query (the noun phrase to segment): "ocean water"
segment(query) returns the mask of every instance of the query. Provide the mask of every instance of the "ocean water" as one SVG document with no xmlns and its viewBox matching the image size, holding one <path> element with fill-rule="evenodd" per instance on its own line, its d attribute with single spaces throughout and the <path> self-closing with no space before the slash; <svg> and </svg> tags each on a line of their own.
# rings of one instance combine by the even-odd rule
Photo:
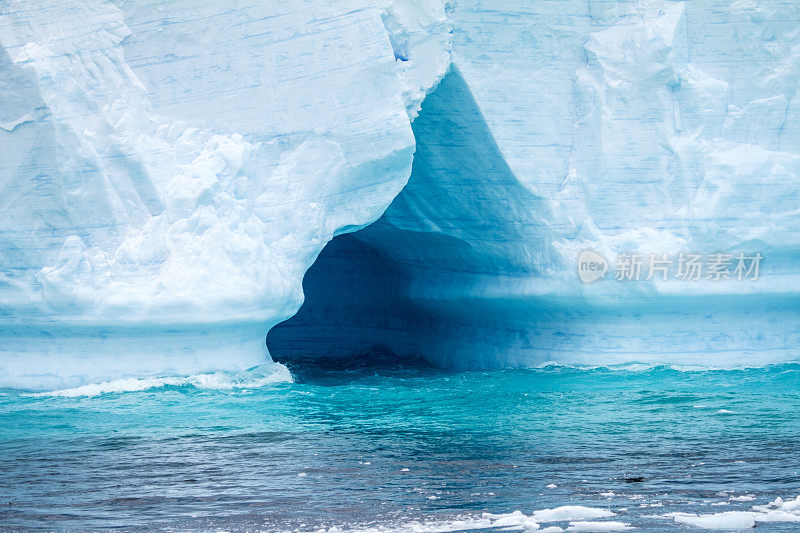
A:
<svg viewBox="0 0 800 533">
<path fill-rule="evenodd" d="M 699 531 L 698 527 L 749 527 L 754 520 L 759 531 L 797 531 L 800 526 L 800 439 L 800 364 L 730 370 L 709 370 L 631 365 L 607 368 L 542 367 L 538 369 L 456 373 L 443 372 L 418 364 L 351 360 L 345 364 L 293 361 L 288 371 L 269 366 L 238 375 L 218 374 L 156 380 L 130 380 L 44 394 L 2 390 L 0 400 L 0 529 L 88 530 L 112 528 L 226 531 L 396 530 L 401 531 L 522 530 L 536 526 L 571 530 Z"/>
</svg>

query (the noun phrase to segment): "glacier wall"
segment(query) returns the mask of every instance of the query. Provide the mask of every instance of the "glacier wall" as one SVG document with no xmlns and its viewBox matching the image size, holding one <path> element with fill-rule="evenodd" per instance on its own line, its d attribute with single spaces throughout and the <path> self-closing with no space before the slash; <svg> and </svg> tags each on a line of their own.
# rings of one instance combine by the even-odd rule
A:
<svg viewBox="0 0 800 533">
<path fill-rule="evenodd" d="M 443 5 L 366 5 L 353 1 L 285 2 L 168 2 L 140 0 L 5 1 L 0 8 L 0 345 L 0 386 L 52 387 L 133 375 L 245 368 L 268 360 L 264 338 L 270 326 L 292 315 L 302 303 L 301 278 L 320 250 L 335 234 L 356 229 L 376 220 L 408 180 L 414 148 L 410 122 L 425 94 L 449 65 L 449 34 Z M 395 55 L 412 51 L 425 60 L 398 60 Z"/>
<path fill-rule="evenodd" d="M 345 355 L 382 343 L 399 352 L 419 352 L 443 367 L 486 367 L 561 362 L 657 361 L 730 365 L 796 359 L 799 335 L 800 194 L 800 6 L 792 0 L 543 0 L 539 1 L 313 0 L 296 2 L 115 0 L 7 0 L 0 10 L 0 386 L 55 387 L 126 376 L 242 369 L 268 360 L 265 332 L 295 314 L 303 301 L 302 279 L 306 274 L 307 303 L 297 316 L 270 332 L 268 347 L 279 354 Z M 606 280 L 583 285 L 576 274 L 577 255 L 588 248 L 610 259 L 618 254 L 759 253 L 765 256 L 759 281 Z"/>
<path fill-rule="evenodd" d="M 453 16 L 453 69 L 425 101 L 413 126 L 417 147 L 411 180 L 377 224 L 333 241 L 306 276 L 307 301 L 297 316 L 271 330 L 267 344 L 278 359 L 314 353 L 336 355 L 364 352 L 379 344 L 401 354 L 419 353 L 438 365 L 453 368 L 489 368 L 559 363 L 608 364 L 636 361 L 726 367 L 796 360 L 800 357 L 799 241 L 800 143 L 795 124 L 800 76 L 800 6 L 789 2 L 572 2 L 459 2 Z M 613 268 L 603 281 L 582 284 L 577 273 L 578 254 L 587 248 L 610 260 L 619 255 L 680 254 L 761 254 L 764 258 L 757 281 L 700 279 L 663 279 L 615 280 Z"/>
</svg>

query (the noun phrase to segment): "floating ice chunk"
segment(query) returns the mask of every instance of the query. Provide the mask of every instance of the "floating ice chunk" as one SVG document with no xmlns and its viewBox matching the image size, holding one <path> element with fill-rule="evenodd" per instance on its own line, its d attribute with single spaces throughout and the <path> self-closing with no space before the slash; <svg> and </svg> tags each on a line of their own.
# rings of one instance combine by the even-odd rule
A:
<svg viewBox="0 0 800 533">
<path fill-rule="evenodd" d="M 671 513 L 664 515 L 674 519 L 677 523 L 689 525 L 710 530 L 732 530 L 753 528 L 755 525 L 755 514 L 751 512 L 729 511 L 720 513 L 701 515 L 682 513 Z"/>
<path fill-rule="evenodd" d="M 756 521 L 761 522 L 800 522 L 800 495 L 797 498 L 785 501 L 780 497 L 766 505 L 761 505 L 753 506 L 754 511 L 756 511 Z"/>
<path fill-rule="evenodd" d="M 538 522 L 571 521 L 577 521 L 611 517 L 617 514 L 609 510 L 582 506 L 578 505 L 570 505 L 536 511 L 530 516 Z"/>
<path fill-rule="evenodd" d="M 483 515 L 492 518 L 492 527 L 520 527 L 527 531 L 539 530 L 539 524 L 531 517 L 527 516 L 520 511 L 513 511 L 515 512 L 502 515 L 491 515 L 489 514 Z"/>
<path fill-rule="evenodd" d="M 622 522 L 616 521 L 598 522 L 600 521 L 577 521 L 575 522 L 570 522 L 569 527 L 565 530 L 568 532 L 612 532 L 625 531 L 633 529 L 630 525 Z"/>
<path fill-rule="evenodd" d="M 663 517 L 671 518 L 680 523 L 711 530 L 723 530 L 746 529 L 752 528 L 758 523 L 783 522 L 800 522 L 800 497 L 786 501 L 779 497 L 768 504 L 753 506 L 753 511 L 733 511 L 709 514 L 669 513 Z M 732 497 L 731 500 L 738 501 L 747 501 L 753 497 L 745 495 L 740 497 Z"/>
</svg>

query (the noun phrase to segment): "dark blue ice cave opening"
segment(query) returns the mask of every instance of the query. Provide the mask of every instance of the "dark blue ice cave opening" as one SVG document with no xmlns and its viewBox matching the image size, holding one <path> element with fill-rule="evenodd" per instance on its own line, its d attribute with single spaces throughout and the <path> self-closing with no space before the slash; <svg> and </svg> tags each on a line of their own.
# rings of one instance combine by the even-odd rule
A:
<svg viewBox="0 0 800 533">
<path fill-rule="evenodd" d="M 304 278 L 305 303 L 295 316 L 271 329 L 266 343 L 273 359 L 281 362 L 320 359 L 349 361 L 345 364 L 386 364 L 393 361 L 432 361 L 438 366 L 452 351 L 452 343 L 466 342 L 465 333 L 481 328 L 482 302 L 469 296 L 488 279 L 506 279 L 536 276 L 551 257 L 539 244 L 547 241 L 547 224 L 540 218 L 545 211 L 544 202 L 521 185 L 506 163 L 468 87 L 456 68 L 450 70 L 434 91 L 429 94 L 412 126 L 417 144 L 410 181 L 378 221 L 356 232 L 335 237 L 323 250 Z"/>
</svg>

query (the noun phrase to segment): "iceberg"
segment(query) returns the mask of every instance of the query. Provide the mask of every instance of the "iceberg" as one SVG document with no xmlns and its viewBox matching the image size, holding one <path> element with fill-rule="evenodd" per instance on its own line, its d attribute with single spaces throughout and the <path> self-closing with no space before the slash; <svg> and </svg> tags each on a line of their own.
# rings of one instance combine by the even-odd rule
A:
<svg viewBox="0 0 800 533">
<path fill-rule="evenodd" d="M 418 353 L 444 368 L 486 368 L 560 363 L 607 364 L 632 361 L 723 366 L 759 364 L 795 359 L 800 341 L 800 218 L 796 202 L 800 196 L 800 9 L 794 1 L 736 2 L 566 0 L 556 3 L 407 0 L 278 3 L 127 0 L 12 1 L 0 14 L 0 387 L 65 388 L 118 379 L 240 371 L 277 357 L 346 356 L 383 345 L 398 355 Z M 623 258 L 692 254 L 732 256 L 763 257 L 757 280 L 676 278 L 614 279 Z M 578 256 L 588 250 L 609 263 L 603 278 L 587 284 L 578 277 Z"/>
</svg>

